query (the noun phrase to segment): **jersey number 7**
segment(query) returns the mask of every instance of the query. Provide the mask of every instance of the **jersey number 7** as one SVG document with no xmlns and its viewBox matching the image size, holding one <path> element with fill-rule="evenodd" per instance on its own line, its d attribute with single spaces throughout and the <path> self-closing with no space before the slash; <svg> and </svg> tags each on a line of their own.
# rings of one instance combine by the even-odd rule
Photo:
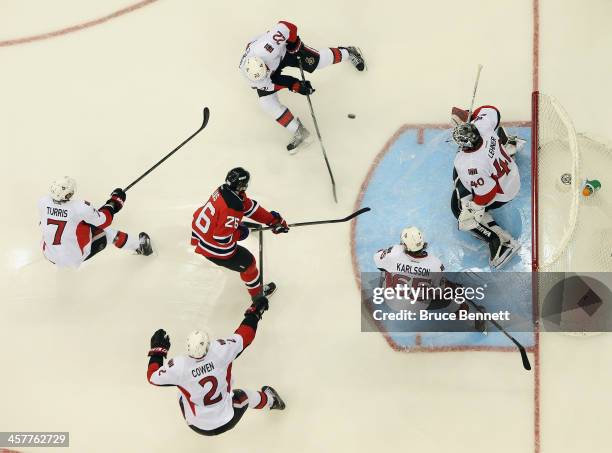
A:
<svg viewBox="0 0 612 453">
<path fill-rule="evenodd" d="M 52 225 L 57 226 L 56 231 L 54 236 L 53 245 L 60 245 L 61 243 L 61 238 L 63 234 L 67 222 L 62 220 L 50 219 L 48 217 L 47 221 L 47 225 Z"/>
</svg>

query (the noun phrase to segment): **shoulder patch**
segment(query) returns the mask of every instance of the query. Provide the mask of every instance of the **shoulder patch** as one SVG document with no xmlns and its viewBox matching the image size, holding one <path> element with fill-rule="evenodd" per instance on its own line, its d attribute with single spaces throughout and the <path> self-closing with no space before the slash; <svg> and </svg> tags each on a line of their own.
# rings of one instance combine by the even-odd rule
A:
<svg viewBox="0 0 612 453">
<path fill-rule="evenodd" d="M 169 360 L 167 364 L 169 368 L 170 367 L 173 367 L 174 365 L 174 360 L 173 358 Z"/>
</svg>

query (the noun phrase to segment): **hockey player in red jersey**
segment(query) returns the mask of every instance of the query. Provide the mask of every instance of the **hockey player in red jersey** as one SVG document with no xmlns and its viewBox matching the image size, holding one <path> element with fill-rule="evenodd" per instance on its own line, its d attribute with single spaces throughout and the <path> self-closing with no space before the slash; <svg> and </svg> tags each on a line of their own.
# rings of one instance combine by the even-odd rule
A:
<svg viewBox="0 0 612 453">
<path fill-rule="evenodd" d="M 214 263 L 218 265 L 240 273 L 241 278 L 245 284 L 251 297 L 259 295 L 262 291 L 259 271 L 254 256 L 244 247 L 236 243 L 247 238 L 250 230 L 240 222 L 245 217 L 271 227 L 274 234 L 286 233 L 290 230 L 286 222 L 278 212 L 273 211 L 269 212 L 247 196 L 246 192 L 250 179 L 250 173 L 240 166 L 229 171 L 224 184 L 217 188 L 206 203 L 194 212 L 192 226 L 191 244 L 195 247 L 195 252 L 202 255 Z M 271 281 L 263 286 L 263 294 L 268 297 L 275 291 L 276 285 Z"/>
<path fill-rule="evenodd" d="M 114 244 L 118 248 L 134 251 L 138 254 L 147 256 L 153 253 L 149 237 L 146 233 L 142 232 L 137 236 L 120 231 L 110 227 L 116 213 L 121 210 L 126 199 L 126 193 L 120 188 L 113 190 L 109 199 L 100 209 L 96 209 L 87 202 L 80 200 L 73 199 L 76 188 L 76 183 L 74 179 L 66 176 L 58 179 L 52 183 L 49 194 L 41 199 L 38 204 L 42 234 L 42 250 L 45 257 L 54 264 L 61 267 L 78 267 L 84 261 L 89 259 L 104 249 L 109 242 Z"/>
<path fill-rule="evenodd" d="M 254 340 L 258 324 L 268 307 L 268 299 L 259 295 L 245 313 L 243 321 L 232 336 L 211 342 L 206 331 L 193 331 L 187 339 L 187 356 L 177 356 L 164 363 L 170 346 L 170 339 L 163 329 L 157 330 L 151 338 L 147 379 L 151 384 L 159 386 L 176 386 L 179 391 L 179 405 L 184 418 L 190 428 L 201 435 L 212 436 L 221 434 L 233 428 L 240 420 L 247 408 L 256 409 L 285 410 L 285 404 L 276 391 L 271 386 L 263 386 L 260 391 L 232 389 L 232 363 Z"/>
<path fill-rule="evenodd" d="M 261 108 L 282 126 L 293 134 L 293 140 L 286 146 L 290 154 L 297 152 L 297 148 L 310 134 L 298 118 L 294 117 L 288 108 L 280 103 L 277 92 L 286 88 L 290 91 L 304 95 L 310 95 L 315 91 L 309 81 L 304 81 L 291 76 L 282 74 L 283 69 L 287 67 L 298 68 L 300 59 L 305 72 L 311 73 L 328 66 L 348 60 L 359 71 L 364 71 L 365 63 L 360 51 L 357 47 L 339 47 L 315 49 L 304 45 L 299 36 L 297 26 L 287 21 L 280 21 L 267 32 L 253 39 L 247 46 L 239 65 L 251 88 L 257 90 Z"/>
<path fill-rule="evenodd" d="M 469 231 L 478 238 L 488 243 L 490 254 L 490 266 L 499 269 L 507 263 L 521 247 L 516 240 L 496 223 L 490 212 L 502 206 L 515 198 L 520 189 L 520 177 L 518 167 L 513 156 L 524 145 L 525 141 L 515 136 L 508 136 L 500 124 L 500 114 L 497 107 L 486 105 L 476 109 L 471 117 L 470 121 L 466 123 L 468 112 L 454 108 L 452 120 L 456 126 L 453 131 L 453 139 L 459 147 L 459 151 L 455 157 L 453 176 L 455 187 L 451 202 L 452 211 L 458 221 L 458 228 L 463 231 Z"/>
</svg>

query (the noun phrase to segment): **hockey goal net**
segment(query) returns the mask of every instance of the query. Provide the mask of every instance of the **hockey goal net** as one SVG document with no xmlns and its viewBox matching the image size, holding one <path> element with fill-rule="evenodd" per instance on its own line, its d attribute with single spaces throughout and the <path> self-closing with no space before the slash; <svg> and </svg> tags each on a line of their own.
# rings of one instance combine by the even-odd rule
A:
<svg viewBox="0 0 612 453">
<path fill-rule="evenodd" d="M 535 286 L 538 304 L 541 308 L 545 296 L 557 283 L 562 282 L 568 273 L 612 272 L 612 147 L 577 133 L 569 116 L 557 100 L 551 96 L 535 91 L 532 97 L 532 128 L 533 248 L 533 270 L 538 272 Z M 586 179 L 601 181 L 601 189 L 586 198 L 582 192 Z M 577 328 L 576 333 L 585 334 Z"/>
<path fill-rule="evenodd" d="M 612 166 L 612 148 L 576 132 L 569 116 L 555 98 L 539 92 L 534 92 L 532 125 L 534 235 L 533 260 L 534 269 L 543 272 L 612 272 L 612 182 L 610 177 Z M 601 182 L 602 189 L 587 198 L 581 193 L 586 179 L 595 179 Z"/>
</svg>

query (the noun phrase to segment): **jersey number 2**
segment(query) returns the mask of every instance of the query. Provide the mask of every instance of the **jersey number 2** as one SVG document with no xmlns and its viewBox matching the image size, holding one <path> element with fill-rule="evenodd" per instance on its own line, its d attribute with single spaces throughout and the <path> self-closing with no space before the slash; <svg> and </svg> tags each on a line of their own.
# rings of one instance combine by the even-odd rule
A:
<svg viewBox="0 0 612 453">
<path fill-rule="evenodd" d="M 51 219 L 47 219 L 47 225 L 52 225 L 57 226 L 56 231 L 54 236 L 53 245 L 60 245 L 61 243 L 61 239 L 67 222 L 66 221 Z"/>
<path fill-rule="evenodd" d="M 213 376 L 207 376 L 199 381 L 199 383 L 203 388 L 207 383 L 211 383 L 211 387 L 204 397 L 203 402 L 205 406 L 213 405 L 219 402 L 222 398 L 221 394 L 217 395 L 217 397 L 213 398 L 217 391 L 218 385 L 218 380 Z"/>
<path fill-rule="evenodd" d="M 285 41 L 286 39 L 284 35 L 279 31 L 273 35 L 272 38 L 277 44 L 279 44 Z"/>
</svg>

